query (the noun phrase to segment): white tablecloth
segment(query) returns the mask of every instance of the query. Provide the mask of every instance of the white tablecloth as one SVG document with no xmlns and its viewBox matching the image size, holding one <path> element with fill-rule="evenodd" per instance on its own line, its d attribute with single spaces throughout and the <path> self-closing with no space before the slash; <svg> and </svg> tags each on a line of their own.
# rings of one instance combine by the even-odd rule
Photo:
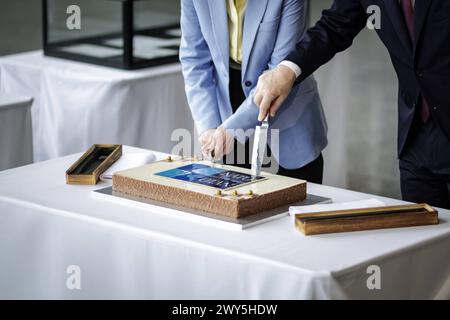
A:
<svg viewBox="0 0 450 320">
<path fill-rule="evenodd" d="M 125 71 L 66 60 L 42 56 L 42 51 L 35 51 L 0 58 L 0 92 L 29 96 L 35 98 L 32 109 L 34 152 L 34 161 L 40 161 L 83 151 L 94 143 L 119 143 L 148 148 L 168 153 L 176 143 L 171 141 L 171 136 L 174 129 L 183 128 L 193 132 L 194 126 L 186 100 L 180 64 L 175 64 L 135 71 Z"/>
<path fill-rule="evenodd" d="M 0 173 L 0 298 L 160 298 L 209 299 L 213 298 L 236 299 L 381 298 L 434 298 L 450 274 L 450 211 L 440 210 L 441 224 L 430 226 L 323 235 L 306 237 L 294 229 L 292 218 L 286 217 L 242 231 L 233 231 L 167 216 L 163 214 L 95 199 L 89 194 L 93 189 L 108 186 L 104 183 L 96 186 L 70 186 L 64 184 L 64 172 L 79 154 L 6 171 Z M 335 202 L 366 199 L 374 196 L 309 183 L 308 188 L 310 193 L 333 198 Z M 381 269 L 381 290 L 368 290 L 366 269 L 371 265 L 378 265 Z M 66 287 L 67 269 L 71 265 L 79 266 L 81 273 L 81 290 L 70 290 Z M 378 198 L 388 204 L 400 203 L 386 198 Z"/>
<path fill-rule="evenodd" d="M 0 171 L 11 168 L 28 164 L 33 162 L 32 133 L 31 112 L 30 108 L 32 103 L 32 99 L 28 97 L 5 94 L 0 92 Z"/>
</svg>

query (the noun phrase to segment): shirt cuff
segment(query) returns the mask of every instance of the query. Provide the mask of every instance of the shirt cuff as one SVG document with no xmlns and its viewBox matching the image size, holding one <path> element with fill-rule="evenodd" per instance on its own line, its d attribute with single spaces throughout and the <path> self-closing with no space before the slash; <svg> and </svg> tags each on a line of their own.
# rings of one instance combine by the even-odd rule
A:
<svg viewBox="0 0 450 320">
<path fill-rule="evenodd" d="M 290 69 L 295 73 L 297 79 L 301 74 L 302 72 L 300 67 L 296 64 L 290 61 L 284 60 L 279 64 L 288 67 Z"/>
</svg>

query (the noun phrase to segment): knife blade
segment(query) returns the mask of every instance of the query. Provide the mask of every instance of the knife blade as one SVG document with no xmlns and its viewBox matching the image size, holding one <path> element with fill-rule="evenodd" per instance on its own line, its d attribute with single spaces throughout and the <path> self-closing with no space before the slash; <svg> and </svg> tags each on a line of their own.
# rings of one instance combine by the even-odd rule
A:
<svg viewBox="0 0 450 320">
<path fill-rule="evenodd" d="M 265 119 L 262 121 L 261 125 L 256 126 L 255 130 L 252 157 L 251 167 L 252 175 L 259 176 L 262 168 L 264 154 L 266 149 L 268 129 L 269 125 L 268 121 L 270 117 L 267 115 Z"/>
</svg>

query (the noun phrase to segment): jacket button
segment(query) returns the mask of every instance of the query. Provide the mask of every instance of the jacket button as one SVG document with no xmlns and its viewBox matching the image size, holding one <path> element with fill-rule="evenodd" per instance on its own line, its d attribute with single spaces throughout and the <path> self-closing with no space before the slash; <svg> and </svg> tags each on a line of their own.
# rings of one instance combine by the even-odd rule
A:
<svg viewBox="0 0 450 320">
<path fill-rule="evenodd" d="M 246 87 L 248 87 L 252 86 L 252 82 L 250 81 L 246 81 L 245 84 Z"/>
<path fill-rule="evenodd" d="M 432 110 L 437 111 L 438 107 L 436 106 L 432 108 L 434 109 Z"/>
<path fill-rule="evenodd" d="M 423 72 L 419 71 L 418 73 L 417 71 L 417 75 L 419 78 L 423 78 Z"/>
</svg>

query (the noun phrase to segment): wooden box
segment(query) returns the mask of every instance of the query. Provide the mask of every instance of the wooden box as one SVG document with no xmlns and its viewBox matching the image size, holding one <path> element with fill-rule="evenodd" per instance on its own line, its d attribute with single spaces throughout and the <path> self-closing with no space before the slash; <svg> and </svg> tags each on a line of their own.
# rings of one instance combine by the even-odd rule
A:
<svg viewBox="0 0 450 320">
<path fill-rule="evenodd" d="M 439 224 L 438 212 L 430 206 L 426 204 L 415 204 L 411 205 L 389 206 L 382 207 L 336 211 L 312 213 L 295 214 L 295 225 L 297 229 L 306 235 L 367 230 L 415 226 Z"/>
<path fill-rule="evenodd" d="M 122 153 L 122 145 L 108 144 L 95 144 L 87 150 L 66 172 L 66 184 L 95 185 L 98 181 L 102 173 L 121 157 Z"/>
</svg>

